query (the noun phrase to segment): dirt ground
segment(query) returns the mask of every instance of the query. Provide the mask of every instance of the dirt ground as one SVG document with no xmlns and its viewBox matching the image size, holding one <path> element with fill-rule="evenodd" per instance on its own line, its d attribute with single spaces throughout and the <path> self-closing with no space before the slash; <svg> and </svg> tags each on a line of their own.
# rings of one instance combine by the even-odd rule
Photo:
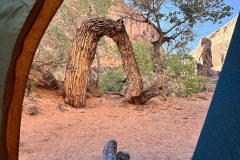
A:
<svg viewBox="0 0 240 160">
<path fill-rule="evenodd" d="M 83 109 L 75 109 L 68 106 L 64 105 L 62 97 L 57 95 L 56 91 L 42 89 L 38 89 L 29 96 L 25 97 L 23 106 L 19 158 L 21 160 L 101 160 L 102 156 L 102 151 L 106 141 L 110 138 L 115 138 L 118 142 L 118 150 L 124 149 L 129 151 L 132 160 L 186 160 L 191 159 L 211 100 L 211 94 L 202 94 L 195 98 L 170 98 L 156 97 L 147 102 L 145 105 L 139 106 L 124 104 L 123 100 L 118 96 L 114 95 L 105 95 L 101 98 L 93 97 L 87 99 L 87 108 Z M 37 112 L 29 110 L 34 106 L 38 108 L 39 113 L 35 115 L 30 116 L 28 112 Z"/>
</svg>

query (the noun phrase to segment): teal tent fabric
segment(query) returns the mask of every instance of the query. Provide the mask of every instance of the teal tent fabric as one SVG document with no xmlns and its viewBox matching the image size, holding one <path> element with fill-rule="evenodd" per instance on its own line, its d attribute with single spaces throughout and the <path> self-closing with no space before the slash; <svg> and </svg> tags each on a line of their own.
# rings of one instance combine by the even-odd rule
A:
<svg viewBox="0 0 240 160">
<path fill-rule="evenodd" d="M 5 1 L 1 2 L 0 7 L 0 127 L 2 124 L 2 117 L 3 99 L 3 95 L 5 82 L 8 68 L 10 62 L 13 49 L 18 36 L 25 21 L 36 0 L 7 0 L 9 1 Z"/>
<path fill-rule="evenodd" d="M 238 18 L 229 47 L 227 54 L 220 77 L 209 109 L 205 122 L 198 141 L 192 160 L 240 160 L 240 15 Z"/>
</svg>

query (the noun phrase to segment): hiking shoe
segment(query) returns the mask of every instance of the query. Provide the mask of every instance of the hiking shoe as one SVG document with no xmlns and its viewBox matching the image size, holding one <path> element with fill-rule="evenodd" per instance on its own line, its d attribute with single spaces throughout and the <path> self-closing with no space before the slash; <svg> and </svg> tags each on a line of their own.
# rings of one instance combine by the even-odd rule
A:
<svg viewBox="0 0 240 160">
<path fill-rule="evenodd" d="M 117 154 L 117 160 L 130 160 L 130 156 L 129 152 L 128 152 L 124 150 L 123 151 L 119 151 Z"/>
<path fill-rule="evenodd" d="M 118 160 L 116 159 L 117 149 L 117 141 L 114 139 L 110 139 L 106 144 L 103 151 L 103 160 Z"/>
</svg>

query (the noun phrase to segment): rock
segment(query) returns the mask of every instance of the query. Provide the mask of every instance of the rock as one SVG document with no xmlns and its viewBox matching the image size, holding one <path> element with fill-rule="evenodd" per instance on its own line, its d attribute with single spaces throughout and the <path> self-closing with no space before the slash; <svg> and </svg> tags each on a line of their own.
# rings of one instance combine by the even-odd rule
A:
<svg viewBox="0 0 240 160">
<path fill-rule="evenodd" d="M 210 69 L 213 67 L 212 58 L 212 53 L 211 48 L 212 44 L 211 40 L 205 37 L 203 38 L 202 38 L 201 42 L 202 52 L 199 58 L 199 62 L 201 58 L 203 62 L 203 64 L 199 64 L 198 62 L 197 67 L 197 74 L 200 75 L 207 77 L 217 78 L 219 75 L 219 73 L 218 72 L 213 70 L 214 69 Z M 214 76 L 216 77 L 213 77 Z"/>
<path fill-rule="evenodd" d="M 233 32 L 237 19 L 237 15 L 235 18 L 218 30 L 212 33 L 205 38 L 209 39 L 211 42 L 212 62 L 213 66 L 212 69 L 216 71 L 221 71 L 226 55 L 228 48 Z M 192 55 L 198 63 L 203 64 L 203 59 L 200 58 L 202 53 L 204 49 L 202 46 L 202 40 L 201 40 L 197 48 L 191 53 Z"/>
<path fill-rule="evenodd" d="M 177 109 L 175 110 L 184 110 L 179 106 L 177 106 L 173 108 Z"/>
<path fill-rule="evenodd" d="M 83 109 L 78 109 L 78 112 L 81 113 L 85 113 L 85 110 Z"/>
</svg>

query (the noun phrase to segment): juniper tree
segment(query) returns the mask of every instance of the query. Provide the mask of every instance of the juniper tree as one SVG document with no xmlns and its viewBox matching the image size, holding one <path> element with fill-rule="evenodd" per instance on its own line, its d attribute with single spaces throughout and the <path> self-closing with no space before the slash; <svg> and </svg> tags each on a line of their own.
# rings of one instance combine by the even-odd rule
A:
<svg viewBox="0 0 240 160">
<path fill-rule="evenodd" d="M 153 50 L 152 54 L 154 67 L 154 70 L 157 76 L 157 82 L 163 86 L 163 79 L 164 73 L 162 65 L 160 60 L 161 56 L 160 49 L 164 43 L 169 43 L 176 48 L 186 46 L 189 41 L 193 41 L 196 36 L 196 32 L 195 31 L 198 25 L 210 21 L 214 23 L 221 23 L 221 19 L 232 14 L 231 11 L 234 8 L 225 4 L 223 0 L 125 0 L 126 4 L 136 10 L 136 12 L 120 11 L 125 13 L 125 17 L 139 22 L 146 23 L 150 24 L 154 29 L 158 35 L 157 40 L 151 42 L 153 46 Z"/>
</svg>

